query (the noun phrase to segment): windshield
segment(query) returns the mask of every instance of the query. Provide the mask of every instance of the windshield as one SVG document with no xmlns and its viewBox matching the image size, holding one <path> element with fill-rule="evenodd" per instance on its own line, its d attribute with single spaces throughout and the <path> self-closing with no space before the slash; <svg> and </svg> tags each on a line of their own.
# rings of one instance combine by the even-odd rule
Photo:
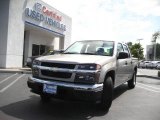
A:
<svg viewBox="0 0 160 120">
<path fill-rule="evenodd" d="M 113 52 L 114 42 L 110 41 L 99 41 L 101 40 L 97 41 L 96 40 L 92 41 L 80 41 L 76 42 L 69 47 L 64 53 L 65 54 L 85 54 L 96 55 L 111 56 L 113 55 Z"/>
</svg>

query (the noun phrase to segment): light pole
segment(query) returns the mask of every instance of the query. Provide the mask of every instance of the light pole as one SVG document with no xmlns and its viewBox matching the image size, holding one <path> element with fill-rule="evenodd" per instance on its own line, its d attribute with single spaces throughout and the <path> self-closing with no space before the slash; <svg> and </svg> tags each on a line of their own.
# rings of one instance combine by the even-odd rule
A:
<svg viewBox="0 0 160 120">
<path fill-rule="evenodd" d="M 140 41 L 144 39 L 141 38 L 136 40 L 139 41 L 139 45 L 140 43 Z"/>
</svg>

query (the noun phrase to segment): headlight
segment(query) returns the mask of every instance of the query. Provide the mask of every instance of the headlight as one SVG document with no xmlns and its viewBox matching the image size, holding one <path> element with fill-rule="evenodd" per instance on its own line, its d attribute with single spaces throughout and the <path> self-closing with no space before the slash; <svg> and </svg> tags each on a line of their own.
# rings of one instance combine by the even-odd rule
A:
<svg viewBox="0 0 160 120">
<path fill-rule="evenodd" d="M 39 73 L 39 69 L 35 66 L 37 65 L 40 65 L 40 61 L 36 60 L 34 60 L 32 64 L 32 74 L 34 77 L 38 77 Z"/>
<path fill-rule="evenodd" d="M 98 73 L 77 73 L 75 77 L 75 82 L 80 83 L 84 83 L 93 84 L 98 83 L 100 74 L 100 72 L 96 72 Z"/>
<path fill-rule="evenodd" d="M 78 69 L 83 70 L 97 70 L 101 69 L 101 66 L 98 64 L 82 64 L 78 66 Z"/>
<path fill-rule="evenodd" d="M 99 78 L 100 74 L 100 72 L 98 71 L 94 71 L 96 70 L 100 70 L 101 68 L 101 66 L 97 64 L 82 64 L 78 66 L 78 69 L 81 70 L 93 70 L 93 73 L 91 72 L 86 73 L 88 72 L 85 73 L 76 73 L 75 80 L 75 82 L 81 83 L 85 83 L 92 84 L 98 83 Z"/>
<path fill-rule="evenodd" d="M 37 67 L 33 67 L 32 69 L 32 73 L 33 77 L 38 77 L 39 73 L 39 69 Z"/>
</svg>

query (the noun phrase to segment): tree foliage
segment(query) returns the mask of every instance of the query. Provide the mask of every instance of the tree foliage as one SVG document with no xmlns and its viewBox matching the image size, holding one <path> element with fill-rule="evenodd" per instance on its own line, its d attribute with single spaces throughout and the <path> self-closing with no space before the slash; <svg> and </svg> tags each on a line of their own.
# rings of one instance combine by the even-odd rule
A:
<svg viewBox="0 0 160 120">
<path fill-rule="evenodd" d="M 160 36 L 160 31 L 156 31 L 152 36 L 152 41 L 150 41 L 154 43 L 153 44 L 154 48 L 152 52 L 154 57 L 154 54 L 157 54 L 155 55 L 157 60 L 158 58 L 160 61 L 160 44 L 157 43 L 157 40 Z M 155 50 L 156 53 L 154 53 Z"/>
<path fill-rule="evenodd" d="M 156 31 L 152 36 L 152 42 L 156 42 L 158 37 L 160 36 L 160 31 Z"/>
<path fill-rule="evenodd" d="M 144 49 L 141 44 L 137 43 L 133 44 L 130 42 L 128 43 L 127 43 L 132 55 L 134 55 L 132 56 L 140 59 L 144 59 L 144 53 L 143 55 L 144 51 L 143 52 Z"/>
</svg>

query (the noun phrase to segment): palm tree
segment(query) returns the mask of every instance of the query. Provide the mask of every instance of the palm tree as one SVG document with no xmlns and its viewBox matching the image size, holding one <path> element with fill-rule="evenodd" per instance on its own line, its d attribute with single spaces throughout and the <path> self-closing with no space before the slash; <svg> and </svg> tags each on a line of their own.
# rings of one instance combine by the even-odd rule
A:
<svg viewBox="0 0 160 120">
<path fill-rule="evenodd" d="M 160 31 L 156 31 L 152 36 L 152 40 L 151 43 L 152 41 L 154 45 L 155 42 L 154 51 L 154 61 L 156 58 L 156 43 L 159 36 L 160 38 Z"/>
<path fill-rule="evenodd" d="M 152 36 L 152 42 L 156 42 L 158 37 L 160 36 L 160 31 L 156 31 Z"/>
</svg>

